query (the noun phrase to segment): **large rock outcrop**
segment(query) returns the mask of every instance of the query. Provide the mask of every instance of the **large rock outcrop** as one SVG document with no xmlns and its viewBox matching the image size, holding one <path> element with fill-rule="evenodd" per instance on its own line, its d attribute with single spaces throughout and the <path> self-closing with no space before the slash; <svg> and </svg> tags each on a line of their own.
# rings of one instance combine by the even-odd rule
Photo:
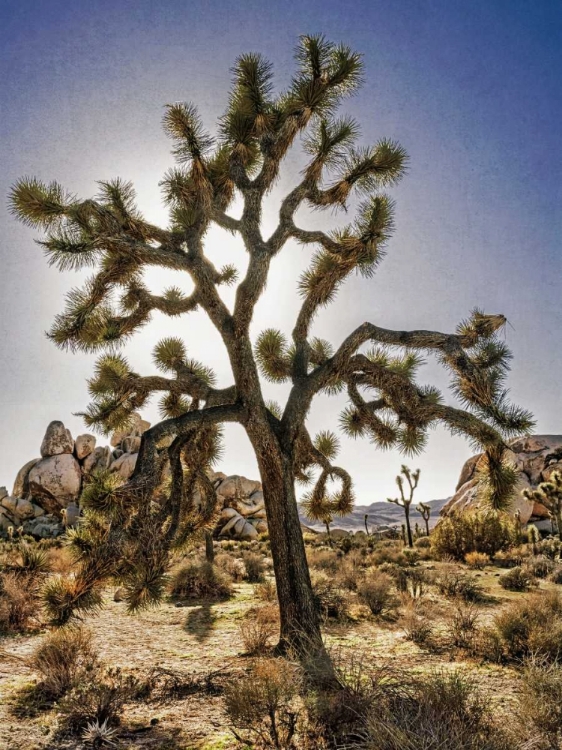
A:
<svg viewBox="0 0 562 750">
<path fill-rule="evenodd" d="M 517 438 L 508 442 L 509 450 L 507 457 L 515 466 L 519 473 L 519 482 L 514 495 L 512 506 L 510 511 L 513 516 L 519 510 L 521 522 L 525 523 L 541 521 L 550 518 L 547 509 L 539 503 L 527 500 L 522 495 L 522 490 L 536 487 L 540 482 L 548 480 L 554 470 L 562 471 L 562 435 L 537 435 L 535 436 Z M 477 509 L 480 505 L 478 494 L 478 467 L 483 455 L 479 454 L 468 459 L 462 468 L 455 494 L 440 511 L 443 516 L 453 511 Z"/>
<path fill-rule="evenodd" d="M 131 426 L 112 435 L 110 446 L 97 446 L 95 436 L 87 434 L 81 435 L 74 440 L 69 430 L 59 421 L 50 422 L 41 445 L 41 457 L 27 462 L 18 472 L 11 496 L 5 487 L 0 488 L 0 532 L 22 528 L 25 533 L 41 538 L 63 533 L 65 527 L 74 525 L 80 516 L 79 500 L 83 484 L 94 471 L 105 468 L 127 481 L 134 472 L 143 433 L 151 424 L 135 414 Z M 216 490 L 220 515 L 215 532 L 216 536 L 246 540 L 251 540 L 267 530 L 266 516 L 262 488 L 260 482 L 236 475 L 228 476 L 218 472 L 209 475 Z"/>
</svg>

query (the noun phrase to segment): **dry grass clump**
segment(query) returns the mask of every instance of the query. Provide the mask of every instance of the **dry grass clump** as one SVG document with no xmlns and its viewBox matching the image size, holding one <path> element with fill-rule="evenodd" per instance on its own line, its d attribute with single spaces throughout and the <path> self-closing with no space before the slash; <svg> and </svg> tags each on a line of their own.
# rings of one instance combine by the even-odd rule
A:
<svg viewBox="0 0 562 750">
<path fill-rule="evenodd" d="M 522 675 L 522 699 L 520 703 L 521 719 L 533 728 L 536 734 L 546 736 L 547 744 L 538 747 L 553 748 L 560 748 L 562 744 L 562 665 L 558 663 L 550 663 L 543 658 L 534 656 L 527 660 Z"/>
<path fill-rule="evenodd" d="M 233 581 L 238 582 L 242 581 L 244 579 L 246 572 L 245 566 L 242 560 L 228 553 L 222 552 L 215 556 L 214 563 L 216 566 L 225 572 L 231 577 Z"/>
<path fill-rule="evenodd" d="M 335 580 L 323 574 L 313 572 L 311 579 L 312 581 L 313 593 L 316 607 L 324 619 L 344 619 L 348 613 L 348 600 L 346 595 Z"/>
<path fill-rule="evenodd" d="M 0 634 L 18 633 L 27 630 L 38 622 L 41 606 L 39 595 L 40 584 L 37 576 L 25 573 L 8 572 L 0 574 Z"/>
<path fill-rule="evenodd" d="M 264 577 L 264 563 L 262 555 L 251 552 L 246 552 L 242 557 L 245 568 L 245 579 L 250 583 L 260 583 Z"/>
<path fill-rule="evenodd" d="M 245 620 L 243 620 L 239 627 L 240 634 L 244 645 L 246 654 L 254 656 L 257 655 L 262 655 L 271 647 L 271 639 L 278 634 L 279 628 L 279 615 L 278 608 L 273 606 L 264 606 L 250 610 Z"/>
<path fill-rule="evenodd" d="M 433 624 L 424 607 L 418 602 L 412 601 L 406 609 L 402 618 L 402 624 L 406 639 L 421 647 L 426 647 L 432 645 L 434 634 Z"/>
<path fill-rule="evenodd" d="M 282 659 L 261 659 L 256 661 L 249 674 L 238 676 L 228 684 L 225 690 L 226 709 L 236 738 L 249 747 L 272 748 L 279 750 L 288 750 L 294 747 L 301 709 L 299 705 L 299 693 L 302 683 L 300 671 L 292 664 Z"/>
<path fill-rule="evenodd" d="M 277 601 L 277 593 L 275 581 L 270 578 L 268 578 L 257 584 L 254 588 L 254 596 L 259 600 L 267 602 L 273 602 Z"/>
<path fill-rule="evenodd" d="M 494 626 L 500 637 L 504 653 L 510 659 L 520 659 L 535 654 L 552 663 L 562 660 L 562 598 L 558 592 L 549 591 L 547 592 L 537 592 L 511 604 L 494 618 Z"/>
<path fill-rule="evenodd" d="M 450 634 L 452 645 L 458 648 L 474 650 L 479 634 L 478 626 L 480 617 L 480 611 L 472 604 L 460 605 L 456 607 L 450 618 Z"/>
<path fill-rule="evenodd" d="M 390 540 L 386 540 L 377 544 L 369 559 L 370 566 L 379 566 L 385 563 L 390 563 L 402 566 L 407 566 L 411 563 L 406 555 L 405 550 L 401 542 Z"/>
<path fill-rule="evenodd" d="M 548 579 L 553 583 L 558 584 L 562 584 L 562 565 L 557 565 L 554 569 Z"/>
<path fill-rule="evenodd" d="M 520 591 L 518 592 L 528 591 L 536 583 L 534 578 L 530 571 L 526 568 L 520 567 L 514 567 L 499 577 L 499 585 L 503 588 L 510 591 Z"/>
<path fill-rule="evenodd" d="M 465 562 L 470 569 L 477 570 L 483 570 L 486 566 L 490 564 L 490 559 L 488 555 L 484 553 L 474 551 L 466 554 L 465 557 Z"/>
<path fill-rule="evenodd" d="M 328 573 L 337 574 L 341 566 L 341 558 L 335 550 L 309 548 L 307 551 L 307 559 L 310 568 Z"/>
<path fill-rule="evenodd" d="M 99 662 L 96 650 L 93 645 L 91 632 L 83 627 L 67 626 L 47 634 L 31 655 L 28 664 L 40 677 L 39 687 L 47 699 L 54 700 L 58 699 L 74 686 L 92 676 L 99 669 Z"/>
<path fill-rule="evenodd" d="M 367 606 L 373 615 L 388 615 L 396 609 L 397 601 L 393 591 L 393 582 L 391 576 L 386 573 L 374 569 L 369 571 L 364 578 L 359 584 L 357 590 L 358 596 L 360 601 Z"/>
<path fill-rule="evenodd" d="M 435 674 L 417 678 L 406 675 L 373 685 L 377 695 L 372 704 L 373 708 L 366 717 L 360 746 L 369 750 L 431 750 L 438 748 L 460 750 L 513 750 L 513 742 L 495 722 L 489 702 L 482 697 L 473 683 L 459 673 Z"/>
<path fill-rule="evenodd" d="M 230 576 L 222 569 L 206 561 L 192 561 L 179 568 L 172 576 L 170 583 L 170 595 L 172 599 L 201 598 L 228 598 L 232 593 L 232 582 Z"/>
</svg>

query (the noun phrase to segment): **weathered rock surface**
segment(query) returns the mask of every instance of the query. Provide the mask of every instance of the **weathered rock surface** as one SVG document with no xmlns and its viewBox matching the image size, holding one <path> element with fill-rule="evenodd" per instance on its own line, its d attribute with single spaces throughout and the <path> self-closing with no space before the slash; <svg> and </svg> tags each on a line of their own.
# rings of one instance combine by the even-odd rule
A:
<svg viewBox="0 0 562 750">
<path fill-rule="evenodd" d="M 140 437 L 151 426 L 149 422 L 145 420 L 137 413 L 133 414 L 131 423 L 129 427 L 115 432 L 113 434 L 110 441 L 111 446 L 115 448 L 120 446 L 123 440 L 128 437 Z"/>
<path fill-rule="evenodd" d="M 515 466 L 519 474 L 519 481 L 513 499 L 510 512 L 513 516 L 519 510 L 521 522 L 526 523 L 549 518 L 547 509 L 540 503 L 527 500 L 521 494 L 522 490 L 536 487 L 540 482 L 548 480 L 554 470 L 562 470 L 562 435 L 537 435 L 513 439 L 507 443 L 510 449 L 507 457 Z M 478 454 L 468 459 L 463 466 L 455 494 L 440 511 L 443 516 L 453 511 L 462 511 L 480 508 L 480 501 L 478 495 L 478 467 L 483 454 Z"/>
<path fill-rule="evenodd" d="M 52 421 L 47 428 L 45 435 L 41 444 L 40 452 L 42 457 L 45 458 L 63 454 L 72 454 L 74 447 L 74 442 L 70 431 L 66 429 L 63 423 L 59 421 Z"/>
<path fill-rule="evenodd" d="M 41 460 L 31 469 L 29 476 L 29 491 L 32 497 L 46 510 L 51 513 L 55 513 L 73 501 L 77 499 L 81 488 L 82 476 L 79 464 L 71 454 L 66 453 L 52 456 Z"/>
<path fill-rule="evenodd" d="M 96 437 L 89 434 L 84 434 L 77 437 L 75 443 L 75 450 L 76 458 L 80 461 L 84 460 L 88 456 L 94 451 L 96 444 Z"/>
<path fill-rule="evenodd" d="M 96 470 L 108 469 L 112 459 L 112 453 L 110 447 L 106 446 L 105 447 L 99 446 L 94 449 L 93 452 L 86 457 L 82 465 L 83 474 L 90 474 Z"/>
<path fill-rule="evenodd" d="M 134 471 L 138 455 L 138 453 L 124 453 L 110 464 L 110 472 L 119 474 L 124 480 L 130 479 Z"/>
<path fill-rule="evenodd" d="M 15 497 L 26 497 L 28 493 L 29 489 L 28 477 L 31 470 L 41 459 L 37 458 L 26 463 L 19 471 L 16 477 L 13 488 L 12 493 Z"/>
</svg>

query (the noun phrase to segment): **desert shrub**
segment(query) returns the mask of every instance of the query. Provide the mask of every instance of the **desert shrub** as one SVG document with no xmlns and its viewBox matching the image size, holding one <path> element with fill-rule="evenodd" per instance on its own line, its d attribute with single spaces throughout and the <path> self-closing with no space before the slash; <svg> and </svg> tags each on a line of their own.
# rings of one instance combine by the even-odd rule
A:
<svg viewBox="0 0 562 750">
<path fill-rule="evenodd" d="M 530 576 L 534 578 L 544 579 L 555 569 L 555 563 L 551 559 L 544 555 L 538 555 L 527 558 L 523 566 L 524 570 L 529 573 Z"/>
<path fill-rule="evenodd" d="M 552 560 L 556 560 L 560 558 L 562 554 L 562 541 L 556 537 L 550 537 L 541 540 L 536 544 L 537 554 L 543 555 Z"/>
<path fill-rule="evenodd" d="M 58 706 L 61 726 L 66 730 L 76 732 L 86 729 L 88 725 L 93 724 L 111 726 L 119 723 L 119 718 L 125 704 L 133 700 L 139 693 L 142 687 L 138 680 L 132 675 L 126 674 L 119 668 L 105 668 L 95 673 L 91 678 L 83 680 L 76 685 L 59 701 Z"/>
<path fill-rule="evenodd" d="M 474 602 L 481 601 L 484 597 L 484 589 L 474 576 L 456 568 L 454 565 L 448 565 L 443 567 L 435 578 L 435 583 L 440 593 L 449 598 L 458 599 L 469 602 Z"/>
<path fill-rule="evenodd" d="M 94 675 L 99 666 L 97 652 L 93 645 L 91 632 L 83 627 L 67 626 L 47 634 L 33 652 L 28 662 L 31 669 L 40 675 L 40 685 L 43 693 L 50 699 L 57 699 L 69 691 L 72 687 Z"/>
<path fill-rule="evenodd" d="M 215 556 L 214 563 L 216 566 L 225 572 L 231 577 L 233 581 L 242 581 L 246 573 L 245 565 L 242 560 L 233 556 L 228 553 L 221 552 Z"/>
<path fill-rule="evenodd" d="M 504 651 L 507 658 L 518 659 L 534 654 L 539 655 L 550 662 L 559 661 L 562 655 L 562 598 L 558 592 L 554 591 L 538 592 L 512 603 L 494 618 L 494 626 L 502 641 Z"/>
<path fill-rule="evenodd" d="M 50 571 L 57 574 L 67 574 L 71 572 L 74 566 L 74 561 L 71 550 L 67 547 L 54 547 L 47 550 L 46 555 Z"/>
<path fill-rule="evenodd" d="M 170 582 L 170 595 L 173 599 L 196 598 L 225 598 L 231 595 L 232 591 L 231 579 L 225 571 L 211 563 L 192 561 L 179 568 L 173 575 Z"/>
<path fill-rule="evenodd" d="M 307 552 L 307 557 L 310 568 L 334 574 L 336 574 L 340 568 L 341 564 L 341 559 L 335 550 L 319 549 L 309 549 Z"/>
<path fill-rule="evenodd" d="M 553 583 L 558 584 L 562 584 L 562 565 L 557 565 L 553 570 L 550 576 L 549 575 L 549 580 Z"/>
<path fill-rule="evenodd" d="M 417 538 L 414 542 L 414 547 L 417 549 L 431 549 L 432 544 L 430 537 L 426 536 L 422 536 Z"/>
<path fill-rule="evenodd" d="M 413 602 L 406 610 L 402 619 L 402 623 L 406 639 L 420 646 L 426 646 L 431 643 L 433 636 L 433 628 L 431 620 L 424 611 L 423 608 Z"/>
<path fill-rule="evenodd" d="M 338 585 L 336 581 L 321 573 L 314 573 L 312 577 L 313 594 L 316 608 L 320 613 L 323 618 L 341 619 L 347 617 L 348 607 L 348 601 L 344 592 Z"/>
<path fill-rule="evenodd" d="M 293 742 L 298 726 L 299 712 L 297 701 L 301 680 L 300 672 L 295 666 L 282 659 L 264 659 L 257 661 L 249 674 L 235 677 L 226 687 L 225 692 L 226 709 L 238 739 L 247 745 L 278 750 L 287 750 L 293 747 Z"/>
<path fill-rule="evenodd" d="M 558 748 L 562 746 L 562 665 L 558 663 L 550 663 L 543 658 L 532 657 L 526 662 L 522 675 L 522 694 L 520 704 L 521 717 L 523 721 L 531 725 L 537 734 L 546 736 L 550 748 Z"/>
<path fill-rule="evenodd" d="M 389 563 L 401 566 L 406 566 L 410 564 L 404 553 L 404 548 L 401 542 L 390 540 L 386 540 L 377 543 L 370 557 L 369 563 L 374 566 L 379 566 L 385 563 Z"/>
<path fill-rule="evenodd" d="M 269 607 L 261 607 L 253 610 L 245 620 L 243 620 L 239 627 L 241 637 L 244 644 L 245 652 L 249 655 L 257 655 L 262 654 L 269 648 L 271 639 L 278 633 L 278 615 L 273 617 Z"/>
<path fill-rule="evenodd" d="M 397 602 L 392 590 L 392 579 L 388 574 L 375 570 L 370 570 L 359 584 L 357 590 L 359 600 L 368 607 L 373 615 L 379 615 L 388 614 L 395 609 Z"/>
<path fill-rule="evenodd" d="M 488 555 L 484 553 L 474 551 L 466 554 L 465 557 L 465 561 L 469 568 L 476 570 L 482 570 L 490 563 L 490 559 Z"/>
<path fill-rule="evenodd" d="M 528 591 L 535 581 L 531 573 L 526 568 L 518 567 L 514 567 L 499 577 L 499 583 L 502 588 L 512 591 Z"/>
<path fill-rule="evenodd" d="M 41 605 L 39 597 L 39 583 L 36 576 L 25 573 L 8 572 L 0 574 L 0 633 L 14 633 L 28 630 L 38 619 Z"/>
<path fill-rule="evenodd" d="M 346 560 L 341 565 L 336 577 L 339 585 L 344 589 L 352 592 L 357 590 L 359 582 L 363 573 L 354 560 Z"/>
<path fill-rule="evenodd" d="M 526 546 L 520 545 L 515 547 L 500 551 L 495 555 L 494 560 L 495 564 L 499 566 L 508 568 L 521 566 L 525 560 L 530 556 L 530 553 Z"/>
<path fill-rule="evenodd" d="M 275 581 L 269 578 L 254 586 L 254 596 L 261 601 L 272 602 L 277 601 L 277 594 Z"/>
<path fill-rule="evenodd" d="M 515 540 L 514 525 L 510 518 L 497 512 L 487 511 L 472 513 L 456 513 L 441 519 L 433 531 L 431 537 L 433 551 L 439 558 L 450 557 L 459 561 L 463 561 L 469 552 L 481 552 L 492 558 L 500 551 L 508 548 L 514 544 Z"/>
<path fill-rule="evenodd" d="M 246 572 L 245 577 L 248 582 L 253 583 L 258 583 L 263 580 L 264 572 L 264 568 L 263 557 L 259 554 L 249 552 L 243 554 L 243 560 Z"/>
<path fill-rule="evenodd" d="M 449 748 L 457 750 L 513 750 L 512 742 L 494 721 L 489 702 L 482 697 L 473 683 L 459 673 L 437 674 L 416 678 L 404 675 L 392 682 L 387 682 L 378 686 L 378 696 L 365 722 L 364 743 L 360 746 L 373 750 L 429 750 L 435 748 Z"/>
<path fill-rule="evenodd" d="M 14 568 L 15 572 L 19 572 L 33 576 L 37 576 L 41 574 L 48 573 L 51 569 L 50 561 L 47 552 L 33 544 L 23 543 L 18 545 L 18 557 L 16 565 Z"/>
<path fill-rule="evenodd" d="M 476 631 L 473 641 L 473 650 L 484 659 L 496 663 L 500 663 L 504 660 L 505 652 L 503 639 L 500 632 L 493 626 L 486 626 Z"/>
<path fill-rule="evenodd" d="M 421 558 L 421 552 L 417 549 L 404 548 L 402 553 L 406 560 L 408 566 L 413 566 L 417 564 Z"/>
<path fill-rule="evenodd" d="M 479 611 L 472 605 L 466 606 L 457 606 L 450 619 L 450 633 L 452 645 L 459 648 L 470 649 L 474 648 L 476 639 L 478 634 L 478 623 L 480 615 Z"/>
</svg>

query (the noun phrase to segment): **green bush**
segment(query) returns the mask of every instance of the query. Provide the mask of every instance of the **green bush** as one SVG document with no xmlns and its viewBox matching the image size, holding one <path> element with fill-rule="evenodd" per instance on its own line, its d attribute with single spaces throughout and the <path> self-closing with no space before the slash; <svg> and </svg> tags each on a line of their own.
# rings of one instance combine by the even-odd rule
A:
<svg viewBox="0 0 562 750">
<path fill-rule="evenodd" d="M 199 562 L 193 561 L 181 567 L 173 574 L 170 584 L 170 596 L 174 599 L 197 598 L 225 598 L 231 595 L 232 591 L 231 579 L 225 571 L 208 562 Z"/>
<path fill-rule="evenodd" d="M 508 548 L 515 543 L 515 528 L 512 520 L 506 515 L 493 511 L 455 513 L 440 520 L 431 534 L 432 548 L 435 555 L 442 558 L 449 557 L 462 562 L 470 552 L 478 552 L 488 555 L 491 559 L 500 551 Z"/>
<path fill-rule="evenodd" d="M 469 574 L 450 565 L 444 567 L 435 578 L 435 583 L 440 593 L 449 598 L 454 599 L 460 599 L 467 602 L 477 602 L 484 599 L 484 589 L 474 575 Z"/>
<path fill-rule="evenodd" d="M 520 567 L 515 567 L 499 577 L 499 583 L 502 588 L 512 591 L 528 591 L 535 582 L 533 576 L 527 569 Z"/>
</svg>

